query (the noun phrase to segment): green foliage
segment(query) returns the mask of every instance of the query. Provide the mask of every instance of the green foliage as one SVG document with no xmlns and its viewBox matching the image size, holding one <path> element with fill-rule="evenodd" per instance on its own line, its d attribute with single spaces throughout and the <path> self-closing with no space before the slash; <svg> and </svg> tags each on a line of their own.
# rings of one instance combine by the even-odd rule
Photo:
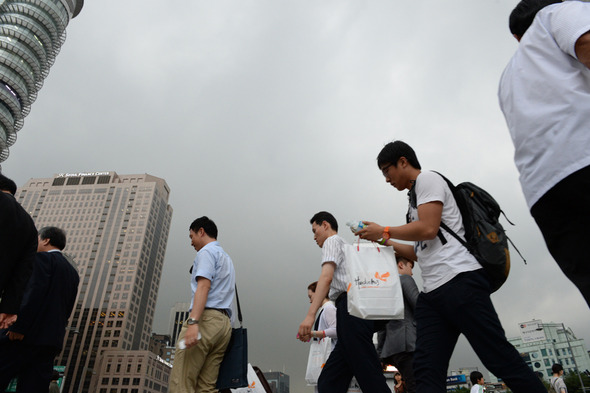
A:
<svg viewBox="0 0 590 393">
<path fill-rule="evenodd" d="M 580 380 L 577 373 L 571 372 L 563 376 L 566 385 L 569 393 L 582 393 L 582 389 L 581 387 Z M 583 373 L 581 375 L 584 386 L 586 390 L 590 390 L 590 377 Z"/>
</svg>

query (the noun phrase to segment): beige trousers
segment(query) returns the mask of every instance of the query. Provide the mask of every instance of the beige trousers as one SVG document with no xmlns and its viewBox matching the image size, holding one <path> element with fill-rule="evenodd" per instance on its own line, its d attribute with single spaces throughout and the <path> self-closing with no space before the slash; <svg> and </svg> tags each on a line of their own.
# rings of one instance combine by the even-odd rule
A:
<svg viewBox="0 0 590 393">
<path fill-rule="evenodd" d="M 231 337 L 232 330 L 230 320 L 226 315 L 216 310 L 205 309 L 199 321 L 199 330 L 201 337 L 197 345 L 187 349 L 176 349 L 170 380 L 169 393 L 217 393 L 216 384 L 220 365 Z M 185 321 L 179 334 L 177 343 L 184 338 L 188 326 Z"/>
</svg>

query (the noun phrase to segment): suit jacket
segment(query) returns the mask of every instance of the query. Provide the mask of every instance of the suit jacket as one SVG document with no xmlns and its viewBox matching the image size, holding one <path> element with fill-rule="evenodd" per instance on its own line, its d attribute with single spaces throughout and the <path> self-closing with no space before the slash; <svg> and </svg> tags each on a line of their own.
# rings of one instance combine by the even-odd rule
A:
<svg viewBox="0 0 590 393">
<path fill-rule="evenodd" d="M 61 252 L 41 252 L 36 254 L 33 274 L 28 284 L 18 316 L 17 320 L 8 330 L 24 334 L 24 342 L 31 345 L 50 346 L 62 349 L 65 330 L 76 299 L 79 281 L 79 276 L 75 267 L 65 258 Z"/>
<path fill-rule="evenodd" d="M 37 232 L 33 220 L 11 194 L 0 192 L 0 309 L 0 313 L 17 314 L 28 281 L 33 269 L 33 263 L 37 249 Z"/>
<path fill-rule="evenodd" d="M 416 324 L 414 318 L 414 312 L 419 292 L 416 283 L 410 275 L 400 275 L 400 279 L 404 300 L 404 319 L 400 320 L 392 320 L 387 323 L 385 329 L 378 333 L 378 351 L 382 359 L 403 352 L 414 352 L 416 339 Z"/>
</svg>

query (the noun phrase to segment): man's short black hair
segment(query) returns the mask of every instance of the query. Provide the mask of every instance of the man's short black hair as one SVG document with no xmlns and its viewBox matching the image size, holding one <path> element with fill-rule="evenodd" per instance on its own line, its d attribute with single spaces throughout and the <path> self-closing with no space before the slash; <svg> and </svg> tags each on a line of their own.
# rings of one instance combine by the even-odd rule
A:
<svg viewBox="0 0 590 393">
<path fill-rule="evenodd" d="M 213 239 L 217 239 L 218 234 L 218 230 L 216 224 L 210 219 L 206 216 L 202 216 L 202 217 L 195 219 L 191 224 L 189 228 L 191 231 L 196 232 L 201 228 L 203 228 L 206 234 Z"/>
<path fill-rule="evenodd" d="M 549 5 L 562 2 L 561 0 L 521 0 L 511 13 L 509 17 L 509 27 L 512 34 L 518 37 L 522 37 L 533 21 L 538 11 Z"/>
<path fill-rule="evenodd" d="M 325 211 L 321 211 L 317 213 L 310 219 L 310 224 L 314 223 L 318 225 L 321 225 L 324 221 L 328 222 L 333 230 L 337 232 L 338 230 L 338 225 L 337 221 L 334 216 L 330 213 Z"/>
<path fill-rule="evenodd" d="M 477 371 L 473 371 L 472 373 L 471 371 L 470 378 L 471 382 L 473 385 L 477 384 L 479 379 L 483 378 L 483 374 L 481 372 Z"/>
<path fill-rule="evenodd" d="M 39 230 L 38 234 L 41 240 L 49 239 L 49 244 L 56 247 L 60 250 L 64 249 L 66 245 L 66 236 L 65 231 L 60 228 L 48 226 L 49 227 L 44 227 Z"/>
<path fill-rule="evenodd" d="M 552 373 L 555 374 L 559 374 L 563 369 L 562 365 L 557 363 L 552 366 Z"/>
<path fill-rule="evenodd" d="M 12 180 L 0 173 L 0 191 L 7 191 L 11 193 L 13 195 L 15 195 L 17 188 L 16 183 Z"/>
<path fill-rule="evenodd" d="M 386 144 L 378 155 L 377 160 L 378 167 L 381 168 L 385 165 L 391 164 L 396 168 L 398 162 L 401 157 L 405 157 L 411 166 L 416 169 L 421 169 L 420 165 L 415 152 L 407 143 L 398 140 Z"/>
</svg>

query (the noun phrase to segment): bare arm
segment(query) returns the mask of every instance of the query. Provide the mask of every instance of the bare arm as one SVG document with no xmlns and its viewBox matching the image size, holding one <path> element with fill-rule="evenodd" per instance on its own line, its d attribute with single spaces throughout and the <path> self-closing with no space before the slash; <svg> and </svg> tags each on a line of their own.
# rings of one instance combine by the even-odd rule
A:
<svg viewBox="0 0 590 393">
<path fill-rule="evenodd" d="M 211 286 L 211 281 L 205 277 L 197 276 L 197 287 L 193 301 L 193 307 L 190 313 L 189 317 L 200 320 L 208 298 L 208 294 Z M 197 324 L 188 326 L 185 338 L 186 347 L 188 348 L 197 344 L 198 340 L 199 325 Z"/>
<path fill-rule="evenodd" d="M 427 203 L 418 206 L 418 220 L 404 225 L 389 228 L 388 232 L 391 238 L 401 240 L 413 241 L 430 240 L 436 237 L 439 229 L 442 215 L 443 204 L 439 200 Z M 364 222 L 367 226 L 356 233 L 363 239 L 375 241 L 382 237 L 385 227 L 372 222 Z"/>
<path fill-rule="evenodd" d="M 298 338 L 302 341 L 308 341 L 311 337 L 311 331 L 315 316 L 322 303 L 323 299 L 327 296 L 333 277 L 335 269 L 335 263 L 331 262 L 325 262 L 322 266 L 320 277 L 317 285 L 313 302 L 311 303 L 307 314 L 300 326 L 298 332 Z"/>
<path fill-rule="evenodd" d="M 580 62 L 584 64 L 588 68 L 590 68 L 590 32 L 586 32 L 586 33 L 579 37 L 575 44 L 575 52 L 577 57 Z"/>
</svg>

